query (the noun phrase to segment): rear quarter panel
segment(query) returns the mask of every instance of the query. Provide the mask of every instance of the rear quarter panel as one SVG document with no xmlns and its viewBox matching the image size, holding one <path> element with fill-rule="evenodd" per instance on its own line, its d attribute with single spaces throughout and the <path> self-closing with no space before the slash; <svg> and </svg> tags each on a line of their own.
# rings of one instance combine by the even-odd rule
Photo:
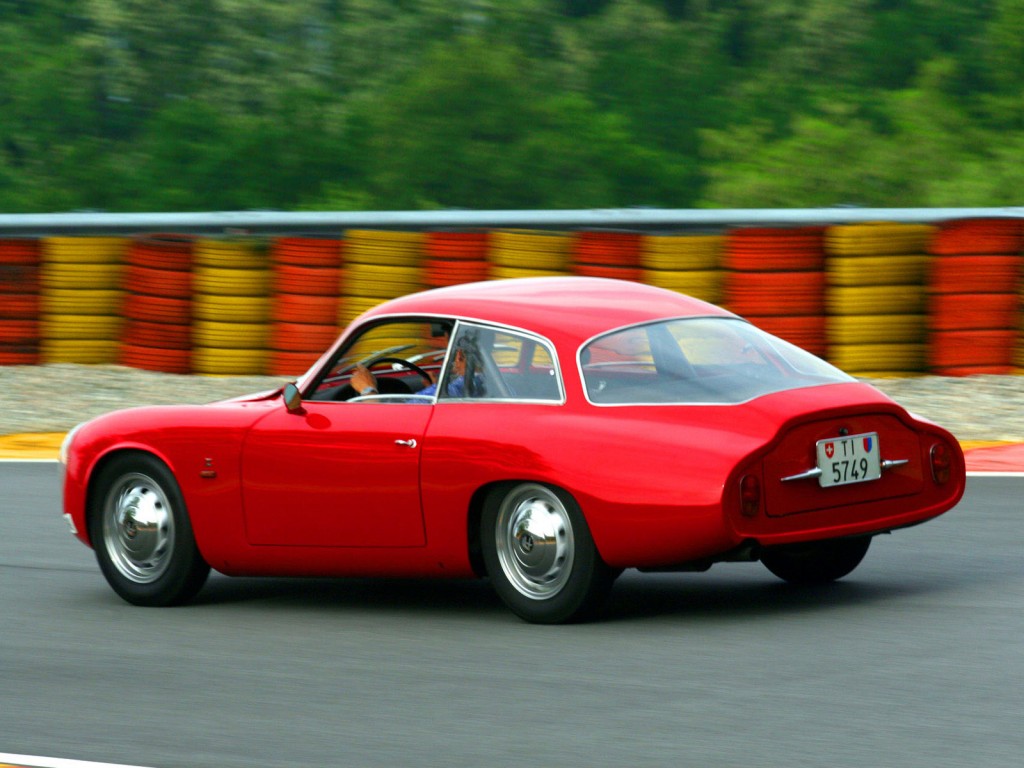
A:
<svg viewBox="0 0 1024 768">
<path fill-rule="evenodd" d="M 432 547 L 443 541 L 462 546 L 465 522 L 451 512 L 468 509 L 474 493 L 484 485 L 507 481 L 538 481 L 566 489 L 579 502 L 603 559 L 614 567 L 652 566 L 677 563 L 726 550 L 740 542 L 726 521 L 722 507 L 725 485 L 739 460 L 764 444 L 757 434 L 765 425 L 730 418 L 732 408 L 646 407 L 607 408 L 503 403 L 440 404 L 431 422 L 423 456 L 423 499 L 428 541 Z"/>
<path fill-rule="evenodd" d="M 781 392 L 741 404 L 600 407 L 578 402 L 556 405 L 463 403 L 437 406 L 423 452 L 423 502 L 428 544 L 456 557 L 465 540 L 465 520 L 460 517 L 479 488 L 495 482 L 538 481 L 564 488 L 579 502 L 603 559 L 615 567 L 666 567 L 720 554 L 750 539 L 772 544 L 877 532 L 921 522 L 952 508 L 964 493 L 963 454 L 952 435 L 935 425 L 915 419 L 885 395 L 861 383 L 846 383 Z M 813 489 L 779 489 L 778 478 L 813 467 L 813 442 L 819 435 L 821 419 L 839 419 L 852 425 L 884 423 L 882 447 L 910 457 L 909 465 L 892 471 L 878 489 L 844 487 L 820 504 Z M 772 505 L 772 516 L 763 511 L 753 519 L 740 516 L 739 481 L 747 473 L 757 475 Z M 937 440 L 949 448 L 953 461 L 951 481 L 940 488 L 931 478 L 927 452 Z"/>
</svg>

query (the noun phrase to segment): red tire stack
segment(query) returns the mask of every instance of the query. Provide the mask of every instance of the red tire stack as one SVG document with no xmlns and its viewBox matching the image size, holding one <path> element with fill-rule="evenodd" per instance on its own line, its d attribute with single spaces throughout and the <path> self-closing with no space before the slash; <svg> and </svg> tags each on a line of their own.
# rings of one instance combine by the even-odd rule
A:
<svg viewBox="0 0 1024 768">
<path fill-rule="evenodd" d="M 146 370 L 187 375 L 191 370 L 192 282 L 193 238 L 183 235 L 147 235 L 132 239 L 128 252 L 124 286 L 127 292 L 123 312 L 127 320 L 121 345 L 119 362 L 123 365 Z"/>
<path fill-rule="evenodd" d="M 591 231 L 582 231 L 575 234 L 572 250 L 572 273 L 581 276 L 612 278 L 640 282 L 644 276 L 641 264 L 642 238 L 639 233 Z"/>
<path fill-rule="evenodd" d="M 488 245 L 488 237 L 486 232 L 429 232 L 426 237 L 425 246 L 426 260 L 424 270 L 424 284 L 429 288 L 441 287 L 485 280 L 489 278 Z"/>
<path fill-rule="evenodd" d="M 760 228 L 737 229 L 727 233 L 724 257 L 725 275 L 724 302 L 728 309 L 746 318 L 759 327 L 816 355 L 824 356 L 826 352 L 825 287 L 823 229 L 818 226 L 786 229 Z"/>
<path fill-rule="evenodd" d="M 0 365 L 37 365 L 40 361 L 39 295 L 40 289 L 40 247 L 38 241 L 30 239 L 0 239 Z"/>
<path fill-rule="evenodd" d="M 972 219 L 946 222 L 938 228 L 929 250 L 934 255 L 929 278 L 928 324 L 930 332 L 928 358 L 930 370 L 937 375 L 956 376 L 1012 373 L 1014 369 L 1014 351 L 1020 332 L 1019 297 L 1024 239 L 1024 221 L 1009 219 Z"/>
<path fill-rule="evenodd" d="M 336 238 L 284 237 L 274 241 L 271 248 L 274 294 L 271 334 L 271 354 L 268 371 L 271 375 L 295 377 L 309 369 L 337 338 L 341 287 L 342 241 Z"/>
</svg>

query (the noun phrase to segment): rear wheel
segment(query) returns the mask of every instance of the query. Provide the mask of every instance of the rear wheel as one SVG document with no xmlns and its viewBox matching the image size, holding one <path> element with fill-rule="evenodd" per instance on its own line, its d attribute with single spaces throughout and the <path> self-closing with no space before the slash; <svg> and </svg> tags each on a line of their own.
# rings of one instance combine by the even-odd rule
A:
<svg viewBox="0 0 1024 768">
<path fill-rule="evenodd" d="M 99 475 L 89 511 L 89 533 L 101 571 L 115 592 L 130 603 L 147 606 L 162 606 L 183 603 L 195 596 L 204 584 L 210 570 L 197 548 L 183 498 L 177 483 L 167 467 L 153 457 L 144 455 L 126 455 L 114 459 Z"/>
<path fill-rule="evenodd" d="M 766 548 L 760 558 L 768 570 L 785 581 L 801 584 L 821 584 L 837 580 L 852 572 L 860 563 L 866 554 L 871 542 L 871 536 L 858 538 L 838 539 Z"/>
<path fill-rule="evenodd" d="M 482 551 L 485 564 L 497 593 L 513 612 L 525 620 L 536 623 L 558 623 L 584 620 L 593 616 L 604 601 L 617 574 L 601 560 L 581 511 L 573 498 L 564 491 L 536 483 L 522 483 L 494 489 L 487 498 L 481 525 Z"/>
</svg>

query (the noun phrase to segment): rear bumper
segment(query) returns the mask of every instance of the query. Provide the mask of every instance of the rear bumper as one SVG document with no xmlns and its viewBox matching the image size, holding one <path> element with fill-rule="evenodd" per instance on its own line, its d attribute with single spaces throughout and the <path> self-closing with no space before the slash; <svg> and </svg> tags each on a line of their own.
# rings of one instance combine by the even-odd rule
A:
<svg viewBox="0 0 1024 768">
<path fill-rule="evenodd" d="M 737 531 L 743 538 L 753 540 L 762 546 L 768 546 L 797 543 L 828 539 L 878 534 L 914 526 L 939 516 L 954 505 L 950 504 L 935 508 L 917 509 L 899 514 L 891 514 L 891 510 L 876 508 L 880 505 L 861 506 L 765 521 L 753 521 Z"/>
<path fill-rule="evenodd" d="M 881 479 L 851 485 L 822 488 L 815 477 L 793 479 L 796 468 L 813 466 L 813 458 L 808 455 L 786 463 L 769 449 L 746 464 L 746 468 L 731 479 L 726 512 L 732 530 L 737 537 L 768 546 L 880 533 L 916 525 L 934 518 L 953 508 L 962 498 L 967 483 L 963 451 L 952 435 L 930 424 L 918 423 L 915 430 L 900 435 L 890 428 L 882 439 L 883 458 L 907 460 L 883 471 Z M 754 474 L 764 490 L 762 503 L 757 513 L 746 517 L 741 511 L 739 487 L 743 476 Z M 936 445 L 943 446 L 949 459 L 948 479 L 938 480 L 930 458 Z M 802 442 L 812 446 L 817 434 L 801 435 Z M 896 455 L 886 454 L 896 445 Z"/>
</svg>

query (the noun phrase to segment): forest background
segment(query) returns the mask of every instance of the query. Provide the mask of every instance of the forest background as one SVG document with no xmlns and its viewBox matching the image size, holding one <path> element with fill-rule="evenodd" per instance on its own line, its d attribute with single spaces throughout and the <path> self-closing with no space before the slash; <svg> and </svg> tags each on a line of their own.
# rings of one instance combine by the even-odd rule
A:
<svg viewBox="0 0 1024 768">
<path fill-rule="evenodd" d="M 1020 206 L 1024 178 L 1024 0 L 263 0 L 0 0 L 0 212 L 282 210 L 550 209 L 606 207 L 712 208 Z"/>
</svg>

